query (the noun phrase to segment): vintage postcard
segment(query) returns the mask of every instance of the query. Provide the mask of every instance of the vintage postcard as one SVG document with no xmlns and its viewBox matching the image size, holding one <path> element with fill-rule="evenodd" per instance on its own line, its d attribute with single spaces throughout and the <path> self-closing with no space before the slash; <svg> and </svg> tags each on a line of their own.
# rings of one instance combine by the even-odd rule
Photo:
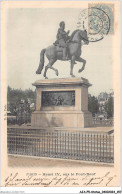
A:
<svg viewBox="0 0 122 194">
<path fill-rule="evenodd" d="M 2 1 L 1 4 L 1 112 L 1 188 L 22 188 L 27 187 L 47 189 L 51 187 L 68 187 L 79 188 L 78 192 L 82 192 L 91 188 L 93 190 L 104 187 L 104 191 L 116 187 L 120 187 L 120 1 L 12 1 Z"/>
</svg>

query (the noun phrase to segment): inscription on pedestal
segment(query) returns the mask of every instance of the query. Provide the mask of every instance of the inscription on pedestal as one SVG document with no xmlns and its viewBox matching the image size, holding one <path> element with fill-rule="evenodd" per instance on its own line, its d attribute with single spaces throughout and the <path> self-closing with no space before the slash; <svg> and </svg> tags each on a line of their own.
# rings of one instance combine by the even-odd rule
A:
<svg viewBox="0 0 122 194">
<path fill-rule="evenodd" d="M 42 94 L 42 104 L 43 108 L 45 106 L 75 106 L 75 91 L 43 91 Z"/>
</svg>

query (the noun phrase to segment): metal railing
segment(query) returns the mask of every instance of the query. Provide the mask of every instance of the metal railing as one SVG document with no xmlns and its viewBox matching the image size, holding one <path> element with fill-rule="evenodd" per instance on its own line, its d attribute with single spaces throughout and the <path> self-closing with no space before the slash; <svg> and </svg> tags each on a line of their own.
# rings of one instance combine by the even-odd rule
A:
<svg viewBox="0 0 122 194">
<path fill-rule="evenodd" d="M 98 120 L 97 120 L 93 118 L 93 125 L 100 126 L 114 126 L 114 119 Z"/>
<path fill-rule="evenodd" d="M 25 123 L 26 125 L 26 123 L 30 123 L 31 121 L 31 113 L 27 113 L 29 114 L 26 113 L 24 114 L 23 114 L 12 116 L 8 116 L 7 119 L 7 125 L 15 125 L 16 124 L 21 125 Z"/>
<path fill-rule="evenodd" d="M 27 123 L 31 123 L 31 113 L 22 113 L 22 114 L 14 116 L 11 117 L 10 115 L 7 119 L 7 124 L 9 125 L 13 124 L 12 125 L 16 124 L 21 125 L 25 123 L 25 124 Z M 92 120 L 93 125 L 96 126 L 113 126 L 114 124 L 114 119 L 99 120 L 96 120 L 94 117 Z"/>
<path fill-rule="evenodd" d="M 38 129 L 22 129 L 8 128 L 7 136 L 7 140 L 8 154 L 14 154 L 23 155 L 34 156 L 43 157 L 62 158 L 71 159 L 100 162 L 111 163 L 115 162 L 114 161 L 114 137 L 112 134 L 110 135 L 104 133 L 100 133 L 78 132 L 56 131 L 49 131 Z"/>
</svg>

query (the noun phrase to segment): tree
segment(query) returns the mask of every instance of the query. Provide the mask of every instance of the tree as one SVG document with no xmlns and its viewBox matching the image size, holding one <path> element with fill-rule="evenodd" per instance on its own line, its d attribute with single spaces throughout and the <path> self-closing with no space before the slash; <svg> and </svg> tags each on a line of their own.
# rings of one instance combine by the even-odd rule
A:
<svg viewBox="0 0 122 194">
<path fill-rule="evenodd" d="M 19 106 L 21 102 L 22 99 L 28 107 L 28 99 L 30 100 L 30 104 L 31 103 L 36 101 L 36 92 L 30 89 L 23 90 L 19 89 L 13 89 L 9 86 L 8 85 L 7 92 L 7 100 L 8 104 L 7 109 L 13 113 L 15 112 L 15 108 L 16 110 Z"/>
<path fill-rule="evenodd" d="M 88 100 L 88 109 L 92 114 L 94 117 L 96 112 L 97 114 L 99 110 L 99 106 L 97 98 L 94 96 L 89 95 Z"/>
<path fill-rule="evenodd" d="M 114 111 L 114 101 L 113 97 L 110 97 L 106 103 L 105 104 L 105 111 L 106 111 L 108 115 L 108 119 L 110 117 L 113 117 Z"/>
</svg>

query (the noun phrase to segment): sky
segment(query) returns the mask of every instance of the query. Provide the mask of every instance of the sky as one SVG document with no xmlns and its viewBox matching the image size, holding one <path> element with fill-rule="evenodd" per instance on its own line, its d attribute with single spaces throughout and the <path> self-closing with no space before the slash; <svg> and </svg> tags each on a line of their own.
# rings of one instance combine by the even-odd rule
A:
<svg viewBox="0 0 122 194">
<path fill-rule="evenodd" d="M 9 8 L 7 12 L 7 45 L 6 43 L 7 51 L 7 82 L 9 86 L 15 89 L 19 88 L 24 89 L 32 88 L 34 91 L 35 87 L 31 85 L 37 80 L 41 80 L 44 79 L 43 75 L 44 69 L 41 75 L 38 75 L 35 73 L 39 65 L 40 53 L 42 49 L 46 48 L 51 45 L 55 42 L 56 36 L 60 21 L 65 21 L 66 27 L 66 31 L 70 29 L 70 34 L 77 29 L 77 25 L 79 13 L 83 10 L 74 8 L 58 8 L 54 9 L 50 8 L 20 8 L 12 9 Z M 85 69 L 82 73 L 78 73 L 78 71 L 81 67 L 82 63 L 78 62 L 74 67 L 74 73 L 76 77 L 83 77 L 89 80 L 92 85 L 89 89 L 89 93 L 96 96 L 101 92 L 107 92 L 109 93 L 112 88 L 113 90 L 112 73 L 112 35 L 108 34 L 103 40 L 85 45 L 82 46 L 82 52 L 81 57 L 86 60 L 86 65 Z M 59 77 L 56 76 L 54 71 L 49 69 L 47 73 L 48 78 L 70 78 L 70 62 L 66 61 L 57 61 L 53 66 L 58 69 L 59 73 Z M 48 62 L 45 56 L 45 67 Z"/>
</svg>

